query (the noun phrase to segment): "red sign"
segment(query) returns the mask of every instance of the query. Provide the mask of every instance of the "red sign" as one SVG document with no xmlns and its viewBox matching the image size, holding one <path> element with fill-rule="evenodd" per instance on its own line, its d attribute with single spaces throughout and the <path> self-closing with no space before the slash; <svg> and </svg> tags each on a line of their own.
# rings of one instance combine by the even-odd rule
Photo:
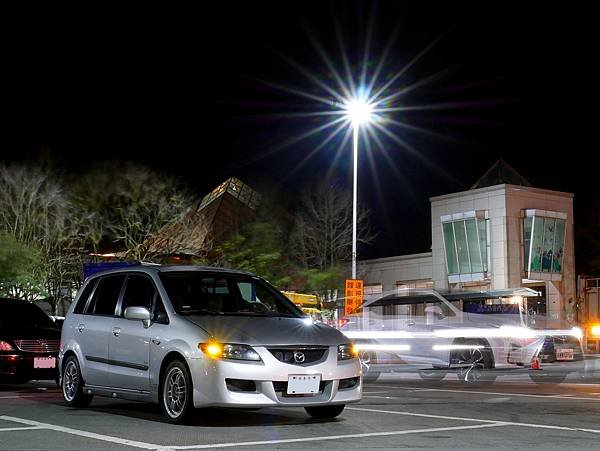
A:
<svg viewBox="0 0 600 451">
<path fill-rule="evenodd" d="M 345 282 L 345 308 L 344 306 L 345 316 L 353 313 L 357 313 L 360 309 L 363 303 L 364 295 L 364 287 L 363 280 L 357 279 L 347 279 Z"/>
</svg>

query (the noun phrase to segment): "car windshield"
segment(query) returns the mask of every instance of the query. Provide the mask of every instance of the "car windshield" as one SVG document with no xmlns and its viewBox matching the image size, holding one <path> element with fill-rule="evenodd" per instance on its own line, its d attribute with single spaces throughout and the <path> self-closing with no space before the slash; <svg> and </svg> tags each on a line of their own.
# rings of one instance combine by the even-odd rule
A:
<svg viewBox="0 0 600 451">
<path fill-rule="evenodd" d="M 274 316 L 303 317 L 302 312 L 290 301 L 268 284 L 257 278 L 230 274 L 215 274 L 190 271 L 186 272 L 169 272 L 160 274 L 163 285 L 177 313 L 182 314 L 215 315 L 265 316 Z"/>
<path fill-rule="evenodd" d="M 0 326 L 9 327 L 56 327 L 48 315 L 47 315 L 38 307 L 26 301 L 17 302 L 15 301 L 4 301 L 0 300 Z"/>
</svg>

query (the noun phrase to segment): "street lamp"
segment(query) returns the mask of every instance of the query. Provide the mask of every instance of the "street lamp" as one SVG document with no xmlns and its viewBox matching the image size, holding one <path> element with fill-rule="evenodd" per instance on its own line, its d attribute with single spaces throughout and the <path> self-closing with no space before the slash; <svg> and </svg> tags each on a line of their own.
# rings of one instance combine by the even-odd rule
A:
<svg viewBox="0 0 600 451">
<path fill-rule="evenodd" d="M 353 210 L 352 221 L 353 225 L 352 240 L 352 279 L 356 279 L 357 236 L 357 169 L 358 151 L 359 131 L 360 125 L 365 125 L 372 120 L 373 109 L 373 105 L 363 98 L 352 98 L 344 103 L 343 108 L 347 119 L 351 124 L 353 128 Z"/>
</svg>

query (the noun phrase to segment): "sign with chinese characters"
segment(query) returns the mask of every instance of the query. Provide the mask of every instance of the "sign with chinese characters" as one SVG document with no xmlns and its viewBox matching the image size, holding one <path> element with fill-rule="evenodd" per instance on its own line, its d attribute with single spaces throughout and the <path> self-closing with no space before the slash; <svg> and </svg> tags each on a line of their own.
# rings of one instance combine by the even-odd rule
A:
<svg viewBox="0 0 600 451">
<path fill-rule="evenodd" d="M 357 313 L 360 309 L 363 303 L 364 295 L 364 287 L 363 280 L 357 279 L 347 279 L 345 282 L 345 305 L 344 309 L 345 315 L 349 315 L 353 313 Z"/>
</svg>

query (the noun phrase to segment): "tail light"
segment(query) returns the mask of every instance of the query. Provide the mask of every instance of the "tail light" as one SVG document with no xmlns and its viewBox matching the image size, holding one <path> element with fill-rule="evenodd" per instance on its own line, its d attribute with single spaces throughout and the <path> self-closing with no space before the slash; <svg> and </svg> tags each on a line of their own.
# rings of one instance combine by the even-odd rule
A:
<svg viewBox="0 0 600 451">
<path fill-rule="evenodd" d="M 13 346 L 9 343 L 5 341 L 0 340 L 0 351 L 12 351 L 14 350 Z"/>
</svg>

